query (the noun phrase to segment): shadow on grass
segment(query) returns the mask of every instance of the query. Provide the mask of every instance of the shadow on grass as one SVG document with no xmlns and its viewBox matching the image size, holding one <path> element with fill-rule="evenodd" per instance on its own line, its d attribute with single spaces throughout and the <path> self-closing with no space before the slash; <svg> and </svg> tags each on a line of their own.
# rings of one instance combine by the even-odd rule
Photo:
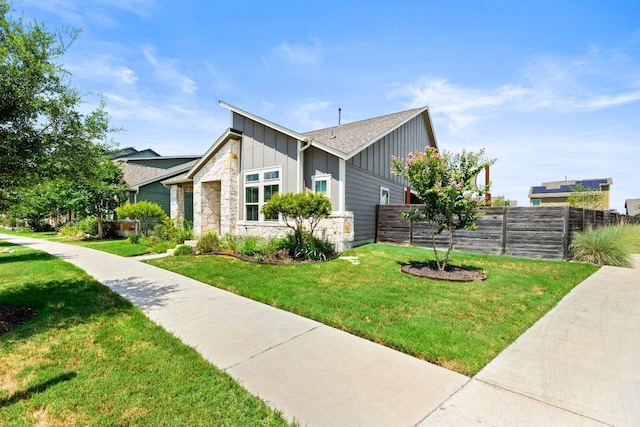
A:
<svg viewBox="0 0 640 427">
<path fill-rule="evenodd" d="M 131 308 L 131 304 L 123 298 L 91 279 L 85 278 L 62 280 L 52 280 L 40 282 L 32 282 L 6 287 L 0 287 L 0 305 L 5 305 L 35 308 L 39 314 L 33 319 L 2 335 L 3 344 L 16 343 L 34 335 L 53 329 L 64 329 L 80 324 L 88 322 L 92 319 L 107 314 L 113 315 Z"/>
<path fill-rule="evenodd" d="M 10 397 L 5 399 L 0 399 L 0 408 L 5 407 L 20 401 L 30 398 L 34 394 L 42 393 L 51 387 L 63 382 L 69 381 L 76 377 L 78 373 L 72 372 L 68 372 L 46 381 L 28 388 L 25 390 L 17 392 Z"/>
<path fill-rule="evenodd" d="M 5 264 L 20 262 L 47 261 L 55 259 L 55 257 L 43 252 L 35 252 L 17 253 L 5 253 L 0 250 L 0 265 Z M 6 246 L 17 247 L 12 245 L 0 245 L 1 246 Z"/>
</svg>

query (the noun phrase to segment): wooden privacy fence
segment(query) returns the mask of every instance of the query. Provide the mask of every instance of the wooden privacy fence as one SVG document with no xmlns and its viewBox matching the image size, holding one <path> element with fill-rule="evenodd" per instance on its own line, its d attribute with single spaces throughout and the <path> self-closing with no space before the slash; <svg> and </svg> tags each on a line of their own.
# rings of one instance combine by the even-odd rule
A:
<svg viewBox="0 0 640 427">
<path fill-rule="evenodd" d="M 454 237 L 454 250 L 478 253 L 561 260 L 570 258 L 569 249 L 574 233 L 585 230 L 588 226 L 595 227 L 618 224 L 622 222 L 640 224 L 640 217 L 633 217 L 607 211 L 567 207 L 526 207 L 498 208 L 481 208 L 483 215 L 477 220 L 478 229 L 473 231 L 463 230 L 456 231 Z M 416 205 L 379 205 L 377 214 L 376 242 L 405 244 L 422 247 L 432 247 L 431 234 L 428 224 L 401 218 L 401 213 Z M 448 234 L 446 231 L 436 237 L 436 246 L 445 248 L 448 243 Z"/>
</svg>

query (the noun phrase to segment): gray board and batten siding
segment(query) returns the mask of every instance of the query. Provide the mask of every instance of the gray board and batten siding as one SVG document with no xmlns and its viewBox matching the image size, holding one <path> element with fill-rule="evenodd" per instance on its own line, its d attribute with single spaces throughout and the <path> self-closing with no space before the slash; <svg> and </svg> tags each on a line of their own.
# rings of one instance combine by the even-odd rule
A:
<svg viewBox="0 0 640 427">
<path fill-rule="evenodd" d="M 324 175 L 331 175 L 330 194 L 333 210 L 336 211 L 339 205 L 339 159 L 335 156 L 323 150 L 314 147 L 310 147 L 303 151 L 304 173 L 303 180 L 304 188 L 313 191 L 312 185 L 313 181 L 313 176 Z"/>
<path fill-rule="evenodd" d="M 454 250 L 476 253 L 513 256 L 529 258 L 563 260 L 570 259 L 569 247 L 575 233 L 583 231 L 588 227 L 595 227 L 619 224 L 623 222 L 640 224 L 640 218 L 621 215 L 610 211 L 592 210 L 568 207 L 533 207 L 491 208 L 481 208 L 482 215 L 477 221 L 478 230 L 459 230 L 454 233 Z M 406 244 L 426 248 L 432 247 L 429 226 L 424 222 L 416 222 L 401 218 L 401 213 L 416 205 L 379 206 L 376 241 L 382 243 Z M 444 232 L 436 237 L 436 245 L 443 248 L 447 246 L 448 234 Z"/>
<path fill-rule="evenodd" d="M 436 146 L 435 139 L 428 126 L 425 113 L 415 117 L 346 161 L 346 179 L 345 192 L 346 210 L 354 213 L 354 246 L 375 241 L 376 231 L 376 208 L 380 202 L 380 187 L 389 188 L 390 204 L 404 204 L 406 181 L 391 174 L 391 162 L 392 156 L 405 158 L 409 152 L 424 151 L 427 146 L 432 147 Z"/>
<path fill-rule="evenodd" d="M 274 167 L 282 168 L 281 176 L 282 182 L 281 192 L 297 192 L 297 167 L 298 141 L 294 138 L 239 114 L 233 112 L 233 128 L 237 130 L 243 134 L 240 150 L 240 184 L 243 189 L 243 172 L 253 170 Z M 245 210 L 244 205 L 244 197 L 240 197 L 240 212 L 242 217 Z"/>
</svg>

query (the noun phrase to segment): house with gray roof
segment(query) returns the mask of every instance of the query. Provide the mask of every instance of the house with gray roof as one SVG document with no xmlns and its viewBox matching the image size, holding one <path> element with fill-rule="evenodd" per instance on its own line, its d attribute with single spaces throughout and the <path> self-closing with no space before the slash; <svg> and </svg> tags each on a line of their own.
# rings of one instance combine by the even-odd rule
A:
<svg viewBox="0 0 640 427">
<path fill-rule="evenodd" d="M 221 234 L 254 235 L 272 238 L 287 233 L 287 228 L 279 218 L 266 218 L 261 212 L 262 205 L 275 193 L 312 191 L 325 194 L 332 201 L 332 216 L 321 223 L 317 229 L 321 236 L 333 243 L 338 251 L 375 240 L 376 208 L 378 204 L 403 204 L 410 193 L 404 180 L 391 174 L 391 156 L 404 157 L 410 152 L 437 146 L 428 107 L 412 109 L 383 116 L 304 133 L 294 131 L 224 102 L 219 104 L 231 112 L 231 125 L 186 174 L 164 181 L 171 189 L 171 216 L 176 219 L 183 216 L 187 202 L 183 197 L 187 190 L 193 191 L 193 212 L 194 230 L 197 236 L 211 230 Z"/>
<path fill-rule="evenodd" d="M 170 179 L 185 173 L 197 162 L 200 156 L 163 156 L 157 155 L 141 156 L 140 153 L 147 153 L 151 150 L 145 150 L 140 152 L 136 152 L 129 156 L 123 156 L 113 159 L 123 171 L 124 179 L 128 186 L 127 190 L 129 202 L 134 203 L 144 200 L 156 203 L 162 207 L 166 214 L 170 216 L 170 189 L 161 183 L 165 180 Z M 184 212 L 183 219 L 193 221 L 192 209 L 188 208 Z M 186 193 L 187 205 L 191 207 L 191 193 Z"/>
</svg>

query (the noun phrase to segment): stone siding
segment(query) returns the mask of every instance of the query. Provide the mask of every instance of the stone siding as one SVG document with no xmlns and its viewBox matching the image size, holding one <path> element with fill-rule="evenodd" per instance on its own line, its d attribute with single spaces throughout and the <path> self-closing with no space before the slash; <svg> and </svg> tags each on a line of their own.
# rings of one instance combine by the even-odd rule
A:
<svg viewBox="0 0 640 427">
<path fill-rule="evenodd" d="M 235 234 L 236 228 L 238 205 L 238 154 L 239 142 L 232 140 L 224 145 L 194 176 L 193 196 L 194 210 L 194 231 L 196 235 L 212 230 L 218 232 L 222 235 L 227 234 Z"/>
</svg>

